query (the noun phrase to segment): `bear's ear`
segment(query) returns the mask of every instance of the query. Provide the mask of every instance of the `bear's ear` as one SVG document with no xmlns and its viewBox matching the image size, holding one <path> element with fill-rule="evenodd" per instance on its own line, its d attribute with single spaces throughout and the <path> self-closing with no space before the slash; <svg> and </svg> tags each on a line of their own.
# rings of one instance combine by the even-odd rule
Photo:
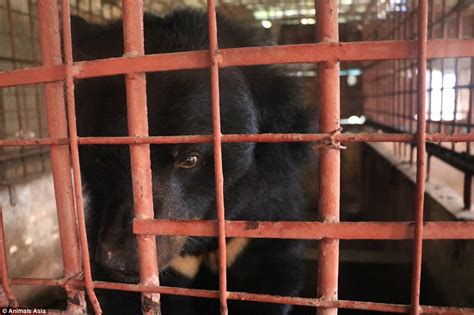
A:
<svg viewBox="0 0 474 315">
<path fill-rule="evenodd" d="M 72 38 L 73 44 L 79 42 L 83 39 L 87 37 L 91 31 L 91 26 L 86 20 L 79 16 L 73 15 L 72 14 L 70 18 L 71 26 Z"/>
<path fill-rule="evenodd" d="M 88 54 L 87 49 L 85 42 L 89 39 L 93 32 L 94 26 L 81 17 L 75 15 L 71 15 L 71 29 L 73 54 L 75 60 L 82 60 L 87 59 Z"/>
</svg>

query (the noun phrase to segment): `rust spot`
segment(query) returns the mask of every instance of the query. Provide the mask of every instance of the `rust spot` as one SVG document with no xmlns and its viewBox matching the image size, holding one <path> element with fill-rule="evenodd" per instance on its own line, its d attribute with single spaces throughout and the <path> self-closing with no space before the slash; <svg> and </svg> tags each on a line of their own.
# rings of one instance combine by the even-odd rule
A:
<svg viewBox="0 0 474 315">
<path fill-rule="evenodd" d="M 248 222 L 246 222 L 244 229 L 244 230 L 248 231 L 249 230 L 254 230 L 258 228 L 259 227 L 259 223 L 258 222 L 250 221 Z"/>
<path fill-rule="evenodd" d="M 160 315 L 161 314 L 160 307 L 160 303 L 155 301 L 151 298 L 146 296 L 143 297 L 142 306 L 142 311 L 148 313 L 148 312 L 152 312 L 152 314 Z"/>
</svg>

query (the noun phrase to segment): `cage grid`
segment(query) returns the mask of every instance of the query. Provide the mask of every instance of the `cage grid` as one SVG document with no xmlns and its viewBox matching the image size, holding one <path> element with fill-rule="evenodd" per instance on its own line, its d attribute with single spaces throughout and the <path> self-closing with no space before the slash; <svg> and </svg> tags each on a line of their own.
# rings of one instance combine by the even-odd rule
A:
<svg viewBox="0 0 474 315">
<path fill-rule="evenodd" d="M 36 66 L 40 64 L 40 58 L 37 54 L 37 32 L 34 15 L 34 9 L 32 1 L 24 2 L 24 6 L 19 7 L 10 1 L 4 1 L 0 7 L 0 14 L 2 18 L 0 25 L 0 36 L 5 44 L 0 51 L 0 70 L 23 68 L 29 66 Z M 39 86 L 19 86 L 8 89 L 3 89 L 0 93 L 0 118 L 3 122 L 0 127 L 0 137 L 5 138 L 14 137 L 23 138 L 42 137 L 46 135 L 43 111 L 42 112 L 43 102 Z M 29 179 L 44 173 L 48 168 L 47 160 L 48 152 L 46 148 L 32 148 L 15 147 L 11 148 L 1 148 L 0 169 L 0 184 L 6 185 Z M 17 29 L 13 28 L 14 24 L 19 25 Z M 24 47 L 28 49 L 20 49 L 20 46 Z"/>
<path fill-rule="evenodd" d="M 0 48 L 0 71 L 41 66 L 41 58 L 39 45 L 38 18 L 36 7 L 36 1 L 32 0 L 19 1 L 5 0 L 0 3 L 0 39 L 3 44 Z M 39 85 L 30 85 L 16 86 L 0 90 L 0 118 L 2 122 L 0 126 L 0 137 L 12 139 L 29 139 L 47 137 L 46 117 L 43 91 Z M 50 172 L 49 151 L 48 147 L 33 147 L 27 148 L 21 147 L 0 147 L 0 185 L 12 185 L 25 182 Z M 70 3 L 72 13 L 83 16 L 92 22 L 103 22 L 107 19 L 118 17 L 120 13 L 120 9 L 112 4 L 89 0 L 75 0 Z"/>
<path fill-rule="evenodd" d="M 417 66 L 412 60 L 394 60 L 368 63 L 364 70 L 365 107 L 364 111 L 371 124 L 390 132 L 415 132 L 417 120 L 416 98 L 417 90 Z M 473 57 L 451 57 L 447 58 L 436 58 L 428 59 L 426 72 L 427 80 L 427 106 L 426 111 L 427 131 L 434 133 L 471 133 L 473 128 L 474 72 Z M 441 39 L 467 39 L 473 37 L 474 27 L 474 5 L 468 1 L 448 1 L 442 0 L 433 2 L 428 11 L 428 20 L 427 37 L 432 40 Z M 474 160 L 470 143 L 453 143 L 427 143 L 428 161 L 428 177 L 431 170 L 430 166 L 431 156 L 436 157 L 460 170 L 464 175 L 463 197 L 465 210 L 471 209 L 473 201 L 472 194 L 472 175 L 474 171 Z M 365 29 L 364 39 L 373 40 L 384 40 L 391 38 L 398 40 L 406 40 L 413 39 L 417 32 L 415 14 L 395 11 L 382 21 L 374 18 L 378 13 L 376 9 L 372 14 L 374 23 Z M 413 159 L 414 144 L 394 144 L 394 150 L 397 155 L 408 158 L 412 163 Z M 414 1 L 410 1 L 410 7 Z"/>
<path fill-rule="evenodd" d="M 317 308 L 319 314 L 336 314 L 339 308 L 401 313 L 474 314 L 474 309 L 420 305 L 419 299 L 423 240 L 456 239 L 474 239 L 474 222 L 423 222 L 424 188 L 427 158 L 425 148 L 428 142 L 460 142 L 465 144 L 474 141 L 474 133 L 455 124 L 448 135 L 445 129 L 430 129 L 431 110 L 427 110 L 426 82 L 429 59 L 470 58 L 474 56 L 474 40 L 457 38 L 428 39 L 429 13 L 427 0 L 412 1 L 399 9 L 411 9 L 410 19 L 399 25 L 400 17 L 380 29 L 388 35 L 359 43 L 338 43 L 338 1 L 316 1 L 316 17 L 318 28 L 318 43 L 314 44 L 225 49 L 217 48 L 217 30 L 214 0 L 208 0 L 209 35 L 210 43 L 209 51 L 143 55 L 143 1 L 123 0 L 124 57 L 73 63 L 72 57 L 69 0 L 62 0 L 60 9 L 56 0 L 37 1 L 42 60 L 42 66 L 0 72 L 0 88 L 19 87 L 32 84 L 43 84 L 49 136 L 29 139 L 0 139 L 0 147 L 49 146 L 53 174 L 64 266 L 64 278 L 57 279 L 9 278 L 3 233 L 0 233 L 0 260 L 3 291 L 8 299 L 5 306 L 17 306 L 11 285 L 63 286 L 68 294 L 68 312 L 86 312 L 84 287 L 96 313 L 102 313 L 93 289 L 98 288 L 142 292 L 142 307 L 144 314 L 158 314 L 160 293 L 219 299 L 222 314 L 227 314 L 227 299 L 309 306 Z M 224 219 L 223 178 L 221 144 L 229 142 L 291 142 L 295 141 L 318 142 L 321 186 L 319 200 L 320 222 L 274 222 L 228 221 Z M 220 130 L 218 72 L 219 67 L 302 62 L 319 64 L 319 72 L 321 105 L 319 134 L 222 134 Z M 78 145 L 115 144 L 130 145 L 135 211 L 133 231 L 137 236 L 140 260 L 140 284 L 130 284 L 94 281 L 90 271 L 81 184 Z M 339 222 L 339 204 L 340 142 L 390 142 L 415 146 L 417 154 L 416 211 L 413 222 Z M 321 240 L 317 286 L 317 298 L 290 297 L 228 291 L 226 282 L 225 237 L 280 238 Z M 217 221 L 182 221 L 153 219 L 149 145 L 171 143 L 214 143 Z M 339 239 L 413 240 L 413 263 L 411 305 L 340 300 L 337 294 Z M 213 134 L 193 136 L 148 136 L 145 84 L 145 72 L 190 69 L 210 67 L 213 117 Z M 219 291 L 159 286 L 155 235 L 217 236 L 219 241 Z M 126 74 L 129 137 L 78 137 L 75 124 L 74 93 L 74 79 Z M 388 133 L 341 134 L 339 126 L 339 65 L 340 61 L 370 61 L 368 82 L 376 86 L 376 92 L 392 83 L 394 92 L 400 93 L 396 102 L 383 102 L 383 91 L 366 100 L 366 108 L 376 122 L 406 128 Z M 391 78 L 389 70 L 399 72 L 410 68 L 414 79 L 410 85 L 398 77 Z M 65 63 L 62 60 L 60 37 L 59 11 L 62 15 Z M 396 114 L 395 109 L 403 109 L 406 117 Z M 390 40 L 390 33 L 398 34 L 398 39 Z M 137 190 L 146 191 L 143 195 L 137 194 Z M 381 80 L 379 73 L 387 77 Z M 472 100 L 469 111 L 472 115 Z"/>
</svg>

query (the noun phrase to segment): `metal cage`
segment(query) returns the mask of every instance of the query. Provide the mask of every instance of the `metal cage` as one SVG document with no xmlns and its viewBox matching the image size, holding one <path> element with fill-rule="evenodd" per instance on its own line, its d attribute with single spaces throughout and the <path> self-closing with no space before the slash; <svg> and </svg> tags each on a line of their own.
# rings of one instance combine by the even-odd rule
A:
<svg viewBox="0 0 474 315">
<path fill-rule="evenodd" d="M 384 26 L 382 36 L 361 42 L 338 42 L 338 4 L 336 0 L 316 2 L 317 44 L 221 49 L 217 46 L 215 0 L 208 0 L 209 34 L 210 46 L 208 51 L 144 55 L 143 40 L 143 0 L 123 0 L 123 17 L 125 53 L 123 57 L 74 63 L 72 56 L 69 0 L 63 0 L 60 9 L 56 0 L 42 0 L 37 2 L 42 59 L 42 66 L 0 72 L 0 88 L 19 87 L 32 84 L 43 84 L 49 136 L 29 139 L 0 139 L 0 147 L 49 147 L 55 189 L 64 267 L 64 279 L 9 278 L 2 229 L 0 235 L 0 254 L 2 285 L 10 306 L 16 306 L 16 301 L 11 289 L 12 285 L 64 286 L 68 296 L 68 312 L 86 312 L 85 289 L 96 314 L 102 311 L 94 292 L 96 288 L 142 292 L 145 314 L 158 314 L 160 294 L 169 294 L 220 299 L 221 314 L 227 314 L 227 303 L 229 299 L 311 306 L 321 314 L 336 314 L 339 308 L 401 313 L 474 314 L 474 309 L 419 305 L 423 240 L 458 239 L 474 239 L 474 222 L 424 222 L 423 214 L 427 153 L 429 143 L 458 142 L 468 144 L 474 140 L 471 127 L 464 129 L 456 123 L 446 122 L 446 128 L 437 129 L 430 118 L 432 110 L 427 110 L 427 70 L 435 59 L 470 58 L 474 57 L 474 40 L 461 38 L 460 33 L 454 38 L 428 39 L 430 12 L 427 0 L 410 1 L 411 17 L 407 22 Z M 224 217 L 223 178 L 221 144 L 230 142 L 319 142 L 319 175 L 320 187 L 319 200 L 320 222 L 256 222 L 226 221 Z M 140 285 L 94 281 L 91 274 L 84 218 L 84 202 L 82 197 L 78 145 L 117 144 L 130 145 L 135 211 L 133 230 L 137 237 L 140 260 Z M 319 134 L 222 134 L 219 115 L 218 69 L 222 67 L 269 64 L 318 63 L 320 105 Z M 415 210 L 412 222 L 339 222 L 340 172 L 340 144 L 351 142 L 389 142 L 412 145 L 416 150 L 417 172 Z M 226 237 L 311 239 L 321 240 L 316 298 L 289 297 L 228 291 L 226 281 Z M 153 144 L 210 142 L 214 144 L 217 221 L 184 221 L 154 220 L 153 215 L 149 145 Z M 339 240 L 413 240 L 413 267 L 410 305 L 343 300 L 338 299 Z M 189 69 L 209 68 L 211 73 L 213 122 L 213 135 L 148 137 L 145 72 Z M 155 237 L 159 235 L 217 236 L 219 241 L 219 291 L 214 291 L 160 286 L 156 254 Z M 74 81 L 86 78 L 125 74 L 128 109 L 129 137 L 78 137 L 75 121 Z M 369 61 L 366 87 L 377 92 L 365 101 L 365 110 L 373 121 L 383 125 L 401 127 L 388 133 L 341 134 L 339 122 L 339 65 L 340 61 Z M 401 73 L 408 67 L 416 78 L 410 86 L 387 73 Z M 393 103 L 381 102 L 385 93 L 401 95 Z M 60 28 L 64 39 L 64 62 L 61 49 Z M 471 101 L 469 109 L 472 117 L 472 85 L 470 85 Z M 391 33 L 400 34 L 396 39 L 389 39 Z M 59 11 L 63 15 L 60 26 Z"/>
</svg>

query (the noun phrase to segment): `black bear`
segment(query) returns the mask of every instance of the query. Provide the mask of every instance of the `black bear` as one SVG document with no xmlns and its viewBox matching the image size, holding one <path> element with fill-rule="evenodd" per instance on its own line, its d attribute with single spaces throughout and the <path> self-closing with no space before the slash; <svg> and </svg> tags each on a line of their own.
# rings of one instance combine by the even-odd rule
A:
<svg viewBox="0 0 474 315">
<path fill-rule="evenodd" d="M 223 157 L 226 220 L 294 221 L 303 219 L 303 211 L 309 206 L 302 184 L 305 166 L 313 161 L 311 146 L 307 143 L 226 143 L 222 145 Z M 135 238 L 132 232 L 133 200 L 128 145 L 85 145 L 80 147 L 80 159 L 85 193 L 88 197 L 87 226 L 94 279 L 138 283 L 138 262 Z M 316 117 L 303 104 L 300 85 L 277 66 L 220 68 L 220 98 L 222 133 L 227 134 L 277 133 L 306 133 L 314 131 L 311 122 Z M 216 219 L 213 150 L 212 143 L 196 144 L 151 145 L 155 218 L 174 219 Z M 294 240 L 229 238 L 227 242 L 228 290 L 288 296 L 296 296 L 303 285 L 302 241 Z M 151 135 L 212 135 L 212 119 L 209 69 L 150 73 L 146 74 L 149 129 Z M 161 285 L 218 290 L 218 276 L 215 262 L 217 243 L 216 238 L 180 237 L 158 237 L 157 241 Z M 78 80 L 75 91 L 79 136 L 127 136 L 126 91 L 123 76 Z M 207 14 L 198 10 L 182 9 L 161 17 L 149 14 L 144 15 L 145 50 L 147 54 L 165 53 L 208 49 Z M 123 33 L 121 20 L 105 25 L 91 24 L 80 18 L 72 17 L 74 61 L 123 56 Z M 162 295 L 162 314 L 219 314 L 218 300 Z M 220 49 L 263 45 L 253 33 L 218 16 L 218 40 Z M 97 290 L 105 314 L 138 314 L 141 306 L 138 293 Z M 289 314 L 291 306 L 285 305 L 230 300 L 229 314 Z"/>
</svg>

